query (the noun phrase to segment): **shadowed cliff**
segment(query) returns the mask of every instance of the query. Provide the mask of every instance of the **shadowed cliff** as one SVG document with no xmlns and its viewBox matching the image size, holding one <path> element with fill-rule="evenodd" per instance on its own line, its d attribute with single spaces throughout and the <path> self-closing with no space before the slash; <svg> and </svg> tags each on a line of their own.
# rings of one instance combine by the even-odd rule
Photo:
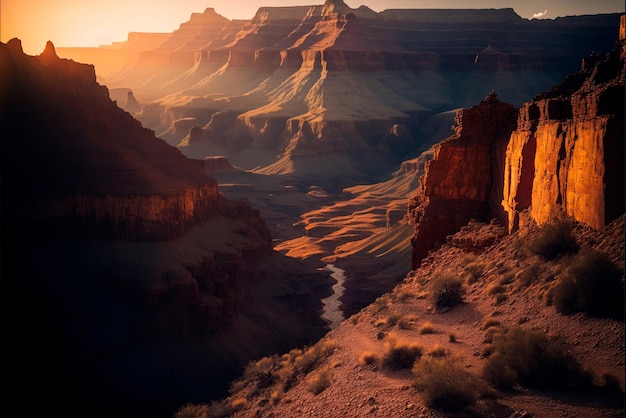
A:
<svg viewBox="0 0 626 418">
<path fill-rule="evenodd" d="M 160 139 L 110 100 L 108 90 L 95 82 L 94 67 L 59 58 L 51 42 L 40 56 L 25 56 L 18 38 L 0 45 L 0 97 L 2 108 L 2 317 L 6 341 L 12 341 L 3 359 L 4 378 L 13 383 L 3 399 L 3 411 L 14 413 L 35 395 L 42 401 L 28 408 L 33 413 L 88 413 L 93 416 L 166 416 L 179 404 L 211 393 L 225 393 L 227 380 L 252 358 L 320 338 L 326 325 L 318 316 L 328 280 L 306 265 L 299 265 L 272 251 L 270 232 L 256 209 L 244 202 L 230 201 L 220 194 L 215 179 L 205 176 L 203 168 Z"/>
</svg>

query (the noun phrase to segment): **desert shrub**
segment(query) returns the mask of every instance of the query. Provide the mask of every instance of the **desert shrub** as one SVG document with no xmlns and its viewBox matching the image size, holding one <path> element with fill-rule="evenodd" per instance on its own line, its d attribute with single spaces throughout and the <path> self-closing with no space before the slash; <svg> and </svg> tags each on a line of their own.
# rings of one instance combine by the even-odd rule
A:
<svg viewBox="0 0 626 418">
<path fill-rule="evenodd" d="M 464 289 L 462 280 L 452 273 L 437 273 L 432 279 L 430 285 L 430 291 L 431 301 L 436 309 L 440 310 L 445 307 L 452 307 L 462 302 L 465 291 Z"/>
<path fill-rule="evenodd" d="M 489 344 L 493 342 L 494 337 L 497 333 L 501 332 L 501 328 L 497 326 L 491 326 L 487 328 L 483 339 L 483 343 L 485 343 Z"/>
<path fill-rule="evenodd" d="M 433 324 L 430 321 L 426 321 L 422 323 L 419 328 L 419 332 L 422 334 L 430 334 L 434 332 L 434 328 Z"/>
<path fill-rule="evenodd" d="M 503 293 L 498 293 L 495 297 L 495 304 L 498 305 L 502 303 L 508 299 L 508 298 L 507 294 Z"/>
<path fill-rule="evenodd" d="M 278 389 L 273 391 L 272 391 L 270 395 L 270 402 L 274 405 L 275 405 L 280 402 L 281 399 L 284 393 L 282 390 Z"/>
<path fill-rule="evenodd" d="M 452 343 L 456 343 L 457 342 L 457 338 L 455 334 L 453 333 L 449 333 L 448 336 L 448 342 Z"/>
<path fill-rule="evenodd" d="M 404 290 L 400 290 L 395 293 L 396 300 L 402 303 L 406 302 L 408 299 L 416 297 L 415 296 L 415 294 L 409 291 Z"/>
<path fill-rule="evenodd" d="M 467 274 L 467 279 L 468 284 L 474 283 L 478 280 L 485 270 L 485 264 L 476 262 L 472 262 L 465 266 L 464 270 Z"/>
<path fill-rule="evenodd" d="M 402 317 L 402 315 L 398 313 L 393 313 L 388 316 L 385 321 L 385 325 L 388 327 L 392 327 L 395 326 Z"/>
<path fill-rule="evenodd" d="M 388 304 L 387 295 L 383 295 L 375 299 L 375 301 L 370 305 L 373 313 L 377 313 L 381 311 L 386 308 L 387 308 Z"/>
<path fill-rule="evenodd" d="M 578 363 L 557 338 L 551 338 L 542 332 L 529 330 L 518 327 L 514 327 L 494 335 L 494 352 L 488 359 L 483 372 L 483 377 L 499 389 L 510 389 L 517 384 L 527 387 L 564 387 L 580 383 L 584 376 Z"/>
<path fill-rule="evenodd" d="M 301 355 L 295 358 L 295 363 L 294 365 L 297 370 L 305 374 L 312 370 L 324 359 L 331 355 L 337 347 L 337 344 L 331 340 L 323 340 L 304 350 Z"/>
<path fill-rule="evenodd" d="M 623 313 L 623 285 L 620 271 L 611 260 L 602 253 L 587 251 L 577 255 L 569 266 L 567 272 L 551 290 L 551 300 L 557 311 L 564 314 L 580 311 L 598 314 Z"/>
<path fill-rule="evenodd" d="M 484 330 L 493 326 L 500 326 L 500 321 L 492 317 L 488 317 L 484 319 L 481 325 L 481 329 L 483 329 Z"/>
<path fill-rule="evenodd" d="M 243 372 L 243 379 L 248 382 L 254 382 L 257 388 L 263 388 L 271 386 L 277 378 L 277 372 L 280 367 L 280 358 L 276 355 L 265 357 L 255 362 L 250 362 Z"/>
<path fill-rule="evenodd" d="M 546 260 L 553 260 L 565 255 L 577 253 L 579 247 L 572 232 L 572 228 L 571 224 L 562 220 L 560 221 L 555 221 L 545 224 L 537 234 L 528 241 L 527 245 L 529 250 Z"/>
<path fill-rule="evenodd" d="M 448 355 L 449 353 L 445 348 L 438 344 L 434 346 L 428 351 L 427 355 L 433 357 L 444 357 Z"/>
<path fill-rule="evenodd" d="M 414 323 L 418 321 L 419 317 L 415 315 L 404 315 L 399 319 L 397 324 L 400 329 L 410 329 Z"/>
<path fill-rule="evenodd" d="M 317 373 L 312 379 L 308 386 L 308 390 L 315 395 L 317 395 L 322 392 L 329 387 L 332 383 L 332 371 L 329 367 L 325 367 Z"/>
<path fill-rule="evenodd" d="M 480 385 L 477 377 L 466 371 L 454 357 L 431 357 L 423 359 L 416 363 L 413 369 L 417 389 L 421 391 L 424 400 L 427 406 L 453 412 L 461 410 L 476 403 L 480 395 L 479 390 Z"/>
<path fill-rule="evenodd" d="M 421 357 L 424 348 L 420 345 L 415 343 L 410 343 L 401 339 L 394 334 L 390 334 L 385 340 L 385 351 L 382 360 L 383 367 L 395 370 L 406 369 L 411 368 L 417 359 Z"/>
<path fill-rule="evenodd" d="M 360 357 L 361 364 L 362 363 L 367 365 L 372 364 L 378 361 L 378 356 L 376 353 L 369 351 L 365 351 Z"/>
<path fill-rule="evenodd" d="M 215 415 L 210 415 L 210 409 L 209 405 L 205 404 L 195 404 L 189 403 L 180 407 L 174 414 L 174 418 L 211 418 Z M 228 415 L 227 414 L 221 415 L 225 417 Z"/>
<path fill-rule="evenodd" d="M 231 406 L 234 411 L 238 411 L 244 409 L 246 406 L 248 402 L 246 398 L 237 398 L 231 401 Z"/>
</svg>

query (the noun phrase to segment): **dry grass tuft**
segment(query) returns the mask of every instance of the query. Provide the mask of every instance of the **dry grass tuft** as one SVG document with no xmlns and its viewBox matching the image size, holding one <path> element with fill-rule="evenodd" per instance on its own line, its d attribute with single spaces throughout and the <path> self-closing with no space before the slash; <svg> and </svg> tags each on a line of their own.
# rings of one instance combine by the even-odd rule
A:
<svg viewBox="0 0 626 418">
<path fill-rule="evenodd" d="M 430 321 L 426 321 L 422 323 L 419 328 L 419 332 L 422 334 L 430 334 L 434 332 L 434 326 Z"/>
<path fill-rule="evenodd" d="M 427 406 L 450 412 L 458 412 L 476 403 L 480 395 L 480 382 L 478 378 L 465 370 L 454 357 L 431 357 L 422 359 L 416 363 L 413 369 L 416 387 L 420 390 Z"/>
<path fill-rule="evenodd" d="M 421 357 L 423 352 L 423 347 L 420 345 L 415 343 L 411 343 L 400 338 L 394 334 L 390 334 L 385 340 L 385 351 L 382 360 L 383 367 L 394 370 L 398 370 L 411 368 L 417 359 Z"/>
<path fill-rule="evenodd" d="M 327 366 L 319 371 L 312 379 L 308 386 L 308 390 L 315 395 L 319 394 L 329 387 L 332 383 L 333 378 L 332 375 L 332 370 Z"/>
<path fill-rule="evenodd" d="M 379 355 L 374 352 L 370 351 L 365 351 L 360 357 L 360 362 L 363 364 L 368 365 L 373 364 L 377 362 L 379 358 L 378 356 Z"/>
</svg>

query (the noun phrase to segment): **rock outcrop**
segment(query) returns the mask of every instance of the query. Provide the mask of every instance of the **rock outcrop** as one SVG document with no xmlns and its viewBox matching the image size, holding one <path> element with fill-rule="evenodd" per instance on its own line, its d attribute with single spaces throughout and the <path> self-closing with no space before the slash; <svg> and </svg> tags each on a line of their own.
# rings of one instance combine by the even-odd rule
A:
<svg viewBox="0 0 626 418">
<path fill-rule="evenodd" d="M 568 77 L 566 81 L 545 93 L 539 95 L 531 102 L 525 103 L 519 113 L 517 130 L 512 134 L 506 155 L 506 168 L 503 206 L 508 214 L 508 227 L 511 232 L 520 227 L 519 212 L 528 209 L 533 220 L 540 224 L 550 221 L 559 212 L 597 229 L 601 228 L 620 216 L 624 211 L 624 82 L 626 73 L 623 49 L 616 48 L 605 56 L 592 56 L 583 60 L 583 70 Z"/>
<path fill-rule="evenodd" d="M 412 239 L 412 267 L 417 268 L 430 249 L 438 247 L 445 242 L 446 236 L 452 234 L 468 223 L 469 219 L 484 220 L 488 219 L 501 210 L 490 205 L 491 196 L 497 189 L 494 185 L 502 175 L 502 165 L 496 161 L 505 159 L 502 150 L 515 126 L 516 109 L 511 105 L 498 100 L 493 91 L 477 106 L 458 111 L 455 120 L 456 125 L 454 134 L 435 146 L 433 158 L 425 164 L 425 172 L 420 181 L 420 186 L 416 196 L 410 199 L 408 209 L 409 215 L 415 226 L 415 233 Z"/>
<path fill-rule="evenodd" d="M 581 71 L 568 76 L 565 81 L 525 104 L 517 112 L 512 106 L 503 104 L 490 95 L 477 106 L 458 111 L 456 133 L 436 146 L 433 159 L 428 162 L 416 196 L 409 201 L 409 215 L 415 225 L 413 241 L 413 268 L 419 267 L 429 250 L 443 244 L 447 236 L 456 232 L 471 219 L 482 221 L 493 219 L 512 232 L 523 226 L 527 218 L 540 225 L 560 216 L 567 216 L 596 229 L 601 229 L 624 214 L 624 82 L 626 73 L 624 43 L 622 38 L 610 53 L 603 55 L 596 54 L 583 59 Z M 523 211 L 529 216 L 520 216 Z"/>
</svg>

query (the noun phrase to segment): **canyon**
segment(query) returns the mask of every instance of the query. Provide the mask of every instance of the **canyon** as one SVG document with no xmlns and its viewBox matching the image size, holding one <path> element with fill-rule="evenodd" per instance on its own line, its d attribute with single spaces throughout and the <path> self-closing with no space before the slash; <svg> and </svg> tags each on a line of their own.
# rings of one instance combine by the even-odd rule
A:
<svg viewBox="0 0 626 418">
<path fill-rule="evenodd" d="M 18 38 L 0 45 L 2 118 L 2 313 L 10 340 L 16 341 L 7 358 L 20 360 L 21 367 L 10 371 L 12 407 L 36 394 L 51 393 L 34 411 L 45 413 L 54 410 L 109 416 L 166 416 L 187 402 L 198 403 L 226 396 L 229 384 L 250 361 L 316 342 L 330 330 L 341 336 L 351 325 L 341 319 L 357 315 L 401 282 L 407 284 L 442 260 L 461 268 L 446 249 L 479 254 L 564 215 L 599 237 L 624 217 L 624 16 L 613 14 L 538 20 L 521 19 L 512 9 L 458 10 L 387 10 L 377 13 L 364 6 L 353 9 L 340 0 L 328 0 L 321 6 L 261 7 L 252 20 L 228 20 L 210 8 L 194 14 L 173 33 L 131 33 L 126 41 L 96 48 L 56 48 L 50 41 L 39 56 L 24 55 Z M 299 413 L 280 403 L 278 413 Z M 25 354 L 24 347 L 38 347 L 36 354 Z M 25 384 L 22 375 L 38 376 Z"/>
<path fill-rule="evenodd" d="M 23 362 L 6 373 L 17 383 L 8 389 L 11 410 L 34 393 L 44 394 L 45 401 L 31 410 L 65 410 L 71 413 L 97 408 L 96 416 L 148 416 L 170 411 L 186 400 L 226 391 L 225 383 L 252 358 L 318 339 L 328 328 L 318 315 L 332 279 L 313 268 L 274 252 L 270 232 L 257 210 L 245 202 L 225 199 L 214 179 L 205 175 L 205 168 L 161 140 L 110 100 L 107 88 L 96 83 L 95 67 L 59 58 L 51 42 L 39 56 L 24 55 L 18 38 L 0 45 L 2 117 L 2 188 L 3 296 L 2 313 L 8 340 L 15 342 L 5 357 Z M 21 376 L 36 375 L 37 379 L 26 383 Z M 39 347 L 36 352 L 24 351 L 24 347 Z M 71 402 L 60 394 L 72 393 Z"/>
<path fill-rule="evenodd" d="M 126 42 L 92 49 L 58 48 L 61 56 L 78 60 L 89 55 L 102 83 L 111 89 L 130 89 L 143 108 L 132 112 L 141 123 L 191 158 L 226 155 L 234 165 L 263 174 L 326 177 L 350 176 L 340 188 L 392 171 L 425 141 L 419 131 L 434 114 L 473 105 L 495 89 L 500 99 L 516 106 L 556 84 L 580 66 L 581 54 L 610 50 L 619 22 L 618 15 L 574 16 L 552 20 L 526 20 L 510 9 L 456 10 L 387 10 L 377 13 L 364 6 L 353 9 L 340 0 L 330 0 L 321 5 L 289 7 L 261 7 L 250 21 L 228 20 L 210 8 L 194 14 L 157 47 L 153 44 L 162 34 L 131 34 Z M 334 163 L 322 170 L 316 169 L 332 158 L 343 163 L 342 172 L 332 171 Z M 109 70 L 112 51 L 119 55 L 116 71 Z"/>
</svg>

